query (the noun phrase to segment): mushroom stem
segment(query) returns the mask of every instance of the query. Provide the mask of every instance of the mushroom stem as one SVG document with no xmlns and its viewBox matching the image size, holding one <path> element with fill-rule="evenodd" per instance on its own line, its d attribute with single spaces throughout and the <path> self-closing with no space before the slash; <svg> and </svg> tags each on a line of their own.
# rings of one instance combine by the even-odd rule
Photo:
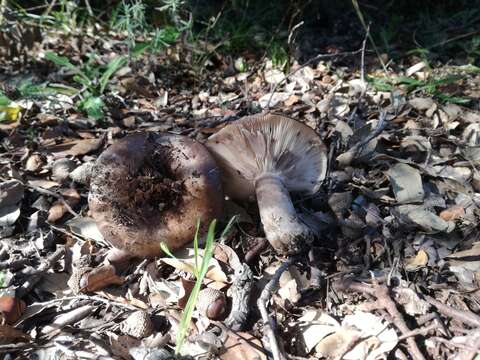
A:
<svg viewBox="0 0 480 360">
<path fill-rule="evenodd" d="M 298 253 L 307 245 L 313 241 L 314 234 L 308 226 L 301 222 L 296 212 L 287 189 L 280 176 L 273 174 L 266 174 L 256 179 L 255 184 L 256 195 L 261 219 L 267 239 L 274 248 L 280 253 Z"/>
</svg>

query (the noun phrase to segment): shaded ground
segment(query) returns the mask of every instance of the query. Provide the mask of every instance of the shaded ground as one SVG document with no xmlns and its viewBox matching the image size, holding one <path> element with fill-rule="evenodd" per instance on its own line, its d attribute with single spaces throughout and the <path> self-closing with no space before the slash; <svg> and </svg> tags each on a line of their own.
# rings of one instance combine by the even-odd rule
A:
<svg viewBox="0 0 480 360">
<path fill-rule="evenodd" d="M 480 69 L 464 58 L 446 63 L 429 63 L 416 55 L 397 61 L 385 57 L 386 70 L 373 51 L 356 46 L 343 43 L 341 48 L 318 57 L 308 45 L 300 45 L 302 66 L 293 61 L 285 68 L 262 54 L 245 52 L 240 56 L 228 56 L 210 49 L 208 57 L 179 40 L 161 52 L 129 58 L 124 35 L 108 35 L 91 29 L 79 35 L 50 30 L 20 52 L 26 56 L 9 56 L 2 68 L 0 143 L 0 279 L 2 287 L 0 302 L 4 325 L 0 325 L 0 354 L 5 358 L 98 358 L 141 358 L 146 354 L 165 357 L 158 348 L 172 352 L 186 300 L 184 294 L 191 290 L 186 262 L 193 263 L 193 251 L 186 250 L 172 258 L 132 261 L 117 274 L 104 262 L 107 246 L 88 214 L 89 169 L 102 150 L 129 133 L 137 131 L 165 131 L 185 135 L 202 142 L 225 125 L 245 115 L 269 111 L 289 115 L 315 129 L 329 147 L 329 172 L 321 192 L 310 198 L 295 197 L 295 206 L 318 235 L 310 252 L 298 258 L 280 278 L 278 291 L 270 296 L 267 308 L 277 325 L 275 329 L 281 352 L 293 358 L 374 359 L 385 353 L 389 358 L 474 359 L 480 347 L 478 281 L 480 247 L 478 243 L 480 136 Z M 220 240 L 204 285 L 223 291 L 229 301 L 238 301 L 238 270 L 244 262 L 254 273 L 249 316 L 239 334 L 250 341 L 239 339 L 220 322 L 211 322 L 198 310 L 182 352 L 186 355 L 242 359 L 265 358 L 273 347 L 254 302 L 283 261 L 266 244 L 255 203 L 236 203 L 228 200 L 221 229 L 234 214 L 238 216 L 232 231 Z M 84 269 L 101 269 L 98 280 L 90 279 L 90 291 L 80 291 L 68 278 Z M 146 311 L 148 320 L 136 319 L 133 326 L 123 320 L 138 309 Z"/>
</svg>

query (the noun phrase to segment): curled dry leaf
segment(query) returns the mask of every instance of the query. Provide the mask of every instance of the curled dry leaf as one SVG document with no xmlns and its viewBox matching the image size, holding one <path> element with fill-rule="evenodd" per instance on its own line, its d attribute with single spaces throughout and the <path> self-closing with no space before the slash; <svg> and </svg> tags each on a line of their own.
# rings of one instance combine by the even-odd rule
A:
<svg viewBox="0 0 480 360">
<path fill-rule="evenodd" d="M 342 322 L 342 327 L 322 340 L 316 347 L 316 355 L 331 358 L 340 358 L 350 360 L 364 359 L 369 360 L 375 360 L 388 354 L 397 345 L 398 337 L 394 329 L 389 326 L 379 317 L 373 314 L 358 311 L 354 314 L 345 316 Z"/>
<path fill-rule="evenodd" d="M 452 221 L 460 218 L 465 215 L 465 210 L 463 206 L 454 206 L 442 211 L 439 215 L 443 220 L 448 221 Z"/>
<path fill-rule="evenodd" d="M 48 216 L 47 220 L 53 223 L 57 221 L 62 218 L 64 214 L 68 211 L 66 206 L 64 202 L 60 201 L 56 201 L 49 210 Z M 73 206 L 77 205 L 80 200 L 80 196 L 76 189 L 65 189 L 61 191 L 61 194 L 70 207 L 74 207 Z"/>
<path fill-rule="evenodd" d="M 67 156 L 73 156 L 75 157 L 85 155 L 98 150 L 102 145 L 105 139 L 106 138 L 102 137 L 97 139 L 87 139 L 75 140 L 68 142 L 56 145 L 51 146 L 46 149 L 49 152 L 54 153 L 55 158 L 64 158 Z"/>
<path fill-rule="evenodd" d="M 12 324 L 16 322 L 21 316 L 26 309 L 26 305 L 24 301 L 14 296 L 9 295 L 0 296 L 0 313 L 6 321 L 6 324 Z"/>
<path fill-rule="evenodd" d="M 261 341 L 249 333 L 243 332 L 235 332 L 228 330 L 228 335 L 223 348 L 226 350 L 218 356 L 222 360 L 267 360 L 266 352 L 265 352 Z"/>
<path fill-rule="evenodd" d="M 163 262 L 175 268 L 175 269 L 187 272 L 193 275 L 193 271 L 195 264 L 195 254 L 194 249 L 190 248 L 186 248 L 175 252 L 175 258 L 166 257 L 159 259 Z M 212 258 L 210 261 L 207 273 L 206 274 L 206 278 L 216 281 L 224 283 L 228 283 L 228 277 L 222 269 L 219 263 L 216 259 Z M 201 263 L 203 256 L 203 250 L 199 250 L 199 258 L 197 259 L 198 263 Z"/>
<path fill-rule="evenodd" d="M 74 293 L 87 292 L 92 292 L 100 290 L 111 285 L 122 285 L 125 280 L 123 277 L 116 275 L 114 266 L 110 265 L 103 265 L 94 269 L 86 268 L 79 268 L 74 270 L 68 284 Z"/>
<path fill-rule="evenodd" d="M 340 324 L 332 317 L 321 311 L 312 309 L 307 309 L 303 316 L 298 319 L 299 323 L 298 328 L 298 343 L 296 344 L 297 348 L 302 354 L 307 355 L 311 352 L 320 341 L 340 328 Z"/>
<path fill-rule="evenodd" d="M 107 244 L 100 232 L 97 226 L 95 221 L 91 218 L 87 217 L 77 217 L 66 222 L 72 232 L 77 235 L 94 241 L 104 245 L 108 245 Z"/>
<path fill-rule="evenodd" d="M 43 158 L 38 154 L 32 154 L 27 160 L 25 166 L 25 170 L 31 172 L 36 172 L 40 170 L 44 164 Z"/>
<path fill-rule="evenodd" d="M 429 258 L 427 252 L 422 249 L 416 254 L 416 256 L 408 259 L 407 258 L 405 262 L 406 264 L 405 268 L 411 271 L 416 270 L 427 265 L 428 263 Z"/>
</svg>

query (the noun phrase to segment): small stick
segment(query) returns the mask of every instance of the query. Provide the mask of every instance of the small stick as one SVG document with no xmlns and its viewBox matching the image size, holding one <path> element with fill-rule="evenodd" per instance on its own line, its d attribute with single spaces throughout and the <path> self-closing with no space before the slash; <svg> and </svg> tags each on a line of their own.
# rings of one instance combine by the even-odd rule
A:
<svg viewBox="0 0 480 360">
<path fill-rule="evenodd" d="M 465 324 L 475 327 L 480 327 L 480 316 L 477 315 L 470 311 L 460 310 L 447 305 L 429 296 L 425 296 L 425 300 L 437 308 L 438 311 L 445 315 L 453 318 L 460 321 Z"/>
<path fill-rule="evenodd" d="M 388 286 L 380 285 L 375 282 L 372 287 L 367 285 L 355 282 L 351 279 L 343 279 L 335 283 L 335 288 L 341 291 L 346 291 L 351 290 L 368 294 L 377 298 L 376 306 L 381 309 L 385 309 L 391 317 L 394 324 L 400 331 L 402 335 L 411 334 L 411 331 L 408 327 L 402 315 L 397 308 L 395 302 L 390 298 Z M 407 337 L 406 340 L 412 356 L 415 360 L 425 360 L 425 358 L 418 347 L 413 337 Z"/>
<path fill-rule="evenodd" d="M 79 214 L 75 212 L 67 202 L 62 195 L 56 193 L 46 189 L 26 183 L 22 183 L 29 188 L 42 194 L 51 196 L 56 198 L 57 199 L 64 205 L 68 212 L 69 212 L 74 216 L 78 218 Z"/>
<path fill-rule="evenodd" d="M 54 266 L 56 262 L 64 256 L 65 250 L 64 248 L 60 248 L 56 252 L 49 256 L 47 260 L 38 267 L 38 269 L 29 274 L 27 279 L 17 291 L 18 291 L 17 296 L 20 298 L 27 294 L 40 280 L 45 273 L 52 267 Z"/>
<path fill-rule="evenodd" d="M 257 305 L 260 311 L 264 325 L 264 334 L 268 337 L 272 354 L 274 360 L 280 360 L 285 359 L 281 352 L 276 338 L 274 329 L 275 325 L 273 319 L 269 315 L 267 309 L 267 303 L 270 298 L 278 285 L 281 276 L 290 266 L 294 262 L 294 258 L 290 258 L 285 262 L 278 268 L 273 276 L 269 282 L 265 287 L 262 292 L 260 297 L 257 302 Z"/>
</svg>

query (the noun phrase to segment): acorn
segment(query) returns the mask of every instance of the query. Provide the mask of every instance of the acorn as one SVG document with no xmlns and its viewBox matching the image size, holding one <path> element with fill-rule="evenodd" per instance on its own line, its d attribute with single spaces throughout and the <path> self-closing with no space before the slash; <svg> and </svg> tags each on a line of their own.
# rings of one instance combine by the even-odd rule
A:
<svg viewBox="0 0 480 360">
<path fill-rule="evenodd" d="M 74 294 L 93 292 L 103 289 L 111 285 L 121 285 L 124 281 L 123 277 L 116 275 L 116 271 L 114 266 L 109 264 L 103 265 L 93 269 L 88 267 L 82 267 L 74 268 L 71 276 L 67 283 Z"/>
<path fill-rule="evenodd" d="M 154 327 L 151 319 L 149 315 L 146 311 L 140 310 L 134 312 L 127 317 L 121 324 L 121 331 L 125 334 L 133 337 L 139 339 L 147 337 L 151 335 L 154 331 Z"/>
<path fill-rule="evenodd" d="M 206 287 L 199 292 L 198 298 L 196 306 L 197 310 L 203 315 L 212 320 L 216 320 L 223 317 L 226 313 L 227 301 L 224 293 L 216 289 Z"/>
</svg>

